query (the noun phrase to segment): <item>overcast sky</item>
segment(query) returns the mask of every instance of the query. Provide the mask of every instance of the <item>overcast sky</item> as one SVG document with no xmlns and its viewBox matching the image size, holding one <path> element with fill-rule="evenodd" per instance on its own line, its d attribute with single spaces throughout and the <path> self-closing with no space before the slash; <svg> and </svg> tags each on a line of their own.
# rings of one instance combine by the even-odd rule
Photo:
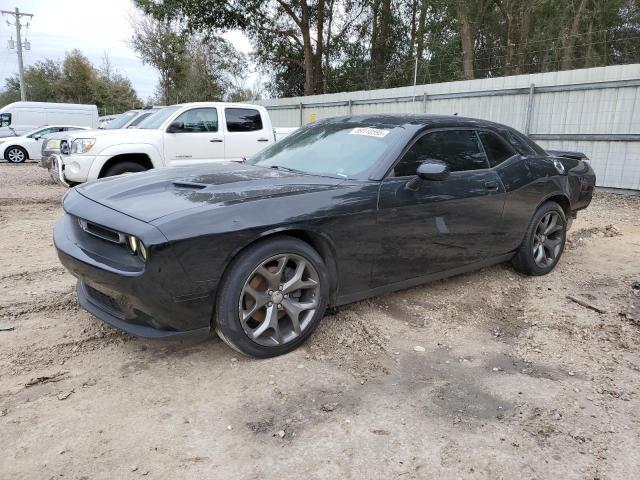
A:
<svg viewBox="0 0 640 480">
<path fill-rule="evenodd" d="M 34 14 L 28 29 L 22 33 L 31 42 L 31 50 L 24 53 L 25 67 L 45 58 L 63 59 L 65 52 L 78 47 L 96 66 L 100 66 L 105 52 L 109 55 L 113 66 L 120 73 L 130 79 L 140 98 L 146 100 L 153 94 L 157 80 L 157 73 L 152 67 L 142 64 L 135 52 L 126 45 L 132 34 L 129 18 L 137 13 L 132 0 L 1 0 L 2 10 L 13 10 L 16 6 L 23 12 Z M 15 27 L 6 25 L 7 18 L 12 21 L 12 17 L 2 16 L 0 26 L 0 79 L 4 86 L 4 79 L 18 72 L 17 51 L 8 49 L 8 40 L 15 37 Z M 245 53 L 250 53 L 250 42 L 239 32 L 231 32 L 223 36 L 234 44 L 237 49 Z M 250 73 L 248 87 L 256 76 Z"/>
</svg>

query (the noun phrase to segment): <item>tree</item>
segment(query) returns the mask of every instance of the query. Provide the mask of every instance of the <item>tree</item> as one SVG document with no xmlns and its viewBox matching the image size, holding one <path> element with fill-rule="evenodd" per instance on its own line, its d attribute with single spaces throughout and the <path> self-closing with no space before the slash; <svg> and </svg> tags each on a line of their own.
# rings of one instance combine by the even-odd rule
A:
<svg viewBox="0 0 640 480">
<path fill-rule="evenodd" d="M 183 101 L 218 101 L 240 87 L 239 80 L 247 67 L 246 58 L 227 41 L 217 35 L 204 35 L 199 33 L 183 34 L 177 21 L 165 19 L 158 20 L 148 17 L 139 19 L 132 19 L 135 33 L 130 43 L 145 63 L 154 67 L 160 73 L 160 78 L 158 95 L 160 102 L 166 105 Z"/>
<path fill-rule="evenodd" d="M 63 62 L 47 59 L 25 68 L 25 79 L 27 98 L 31 101 L 96 104 L 101 113 L 117 113 L 134 107 L 138 107 L 142 104 L 131 85 L 130 81 L 113 70 L 107 56 L 105 60 L 105 65 L 99 71 L 78 49 L 67 53 Z M 18 74 L 5 79 L 5 90 L 0 97 L 0 104 L 5 104 L 19 100 L 20 88 Z"/>
<path fill-rule="evenodd" d="M 274 96 L 308 95 L 336 91 L 390 87 L 411 84 L 416 57 L 418 61 L 418 82 L 448 81 L 640 61 L 640 7 L 637 0 L 426 0 L 133 0 L 148 14 L 158 19 L 173 22 L 184 31 L 210 37 L 230 29 L 241 29 L 251 39 L 254 50 L 253 59 L 265 74 L 267 90 Z"/>
<path fill-rule="evenodd" d="M 177 103 L 179 96 L 179 90 L 186 80 L 189 67 L 189 61 L 185 36 L 181 35 L 175 23 L 167 20 L 159 21 L 146 17 L 139 19 L 132 19 L 134 34 L 130 41 L 130 45 L 140 56 L 143 62 L 155 68 L 160 75 L 159 90 L 161 101 L 166 105 Z"/>
</svg>

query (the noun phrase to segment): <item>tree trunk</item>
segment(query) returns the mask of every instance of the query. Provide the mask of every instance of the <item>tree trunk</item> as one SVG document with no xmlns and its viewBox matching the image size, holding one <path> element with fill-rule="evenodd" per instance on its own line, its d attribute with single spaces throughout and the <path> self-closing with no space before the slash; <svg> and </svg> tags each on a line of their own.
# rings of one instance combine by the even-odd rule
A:
<svg viewBox="0 0 640 480">
<path fill-rule="evenodd" d="M 429 4 L 428 0 L 422 0 L 420 12 L 418 21 L 417 34 L 417 49 L 416 53 L 419 59 L 422 59 L 424 52 L 424 46 L 426 27 L 426 17 Z"/>
<path fill-rule="evenodd" d="M 511 74 L 513 71 L 513 63 L 515 48 L 514 40 L 516 27 L 516 0 L 507 0 L 506 11 L 507 32 L 506 47 L 505 74 Z"/>
<path fill-rule="evenodd" d="M 314 57 L 311 42 L 310 22 L 308 5 L 306 0 L 301 0 L 301 12 L 300 25 L 303 41 L 304 60 L 305 80 L 304 95 L 313 95 L 315 87 L 314 64 Z"/>
<path fill-rule="evenodd" d="M 465 6 L 462 1 L 457 3 L 457 11 L 458 21 L 460 25 L 460 33 L 463 55 L 463 75 L 466 80 L 470 80 L 475 78 L 474 71 L 474 40 L 470 23 Z"/>
<path fill-rule="evenodd" d="M 573 65 L 573 50 L 576 34 L 577 36 L 579 30 L 581 17 L 586 7 L 588 0 L 581 0 L 572 22 L 571 28 L 565 41 L 563 46 L 562 67 L 563 70 L 571 69 Z"/>
<path fill-rule="evenodd" d="M 517 65 L 515 71 L 516 74 L 521 74 L 525 73 L 525 69 L 526 55 L 528 47 L 528 41 L 533 8 L 533 2 L 526 2 L 523 9 L 520 30 L 520 36 L 517 54 Z"/>
<path fill-rule="evenodd" d="M 313 74 L 314 78 L 313 80 L 314 94 L 318 94 L 322 92 L 322 79 L 323 77 L 322 62 L 324 47 L 324 32 L 325 10 L 325 0 L 318 0 L 316 16 L 316 50 L 314 56 Z"/>
<path fill-rule="evenodd" d="M 328 20 L 327 29 L 326 40 L 324 46 L 324 59 L 323 82 L 323 93 L 328 93 L 328 82 L 330 74 L 330 60 L 331 38 L 333 18 L 333 12 L 335 0 L 329 0 L 328 11 L 329 16 Z"/>
</svg>

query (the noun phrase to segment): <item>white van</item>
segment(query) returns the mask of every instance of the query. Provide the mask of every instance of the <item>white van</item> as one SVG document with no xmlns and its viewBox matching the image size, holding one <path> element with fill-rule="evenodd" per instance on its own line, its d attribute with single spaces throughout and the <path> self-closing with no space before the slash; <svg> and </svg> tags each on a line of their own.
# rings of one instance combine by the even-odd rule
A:
<svg viewBox="0 0 640 480">
<path fill-rule="evenodd" d="M 42 126 L 53 125 L 71 125 L 98 128 L 98 113 L 96 105 L 37 102 L 20 102 L 11 103 L 0 109 L 0 137 L 14 136 L 21 135 Z"/>
</svg>

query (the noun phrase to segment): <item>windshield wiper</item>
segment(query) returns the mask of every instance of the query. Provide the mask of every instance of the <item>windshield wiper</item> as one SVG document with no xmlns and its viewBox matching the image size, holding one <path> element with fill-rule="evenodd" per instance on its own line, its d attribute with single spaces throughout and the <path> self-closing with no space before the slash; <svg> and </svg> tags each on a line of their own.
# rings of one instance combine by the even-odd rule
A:
<svg viewBox="0 0 640 480">
<path fill-rule="evenodd" d="M 309 173 L 301 170 L 294 169 L 287 167 L 276 165 L 271 165 L 270 168 L 278 170 L 283 170 L 288 171 L 294 173 L 298 173 L 302 174 L 309 175 Z"/>
</svg>

